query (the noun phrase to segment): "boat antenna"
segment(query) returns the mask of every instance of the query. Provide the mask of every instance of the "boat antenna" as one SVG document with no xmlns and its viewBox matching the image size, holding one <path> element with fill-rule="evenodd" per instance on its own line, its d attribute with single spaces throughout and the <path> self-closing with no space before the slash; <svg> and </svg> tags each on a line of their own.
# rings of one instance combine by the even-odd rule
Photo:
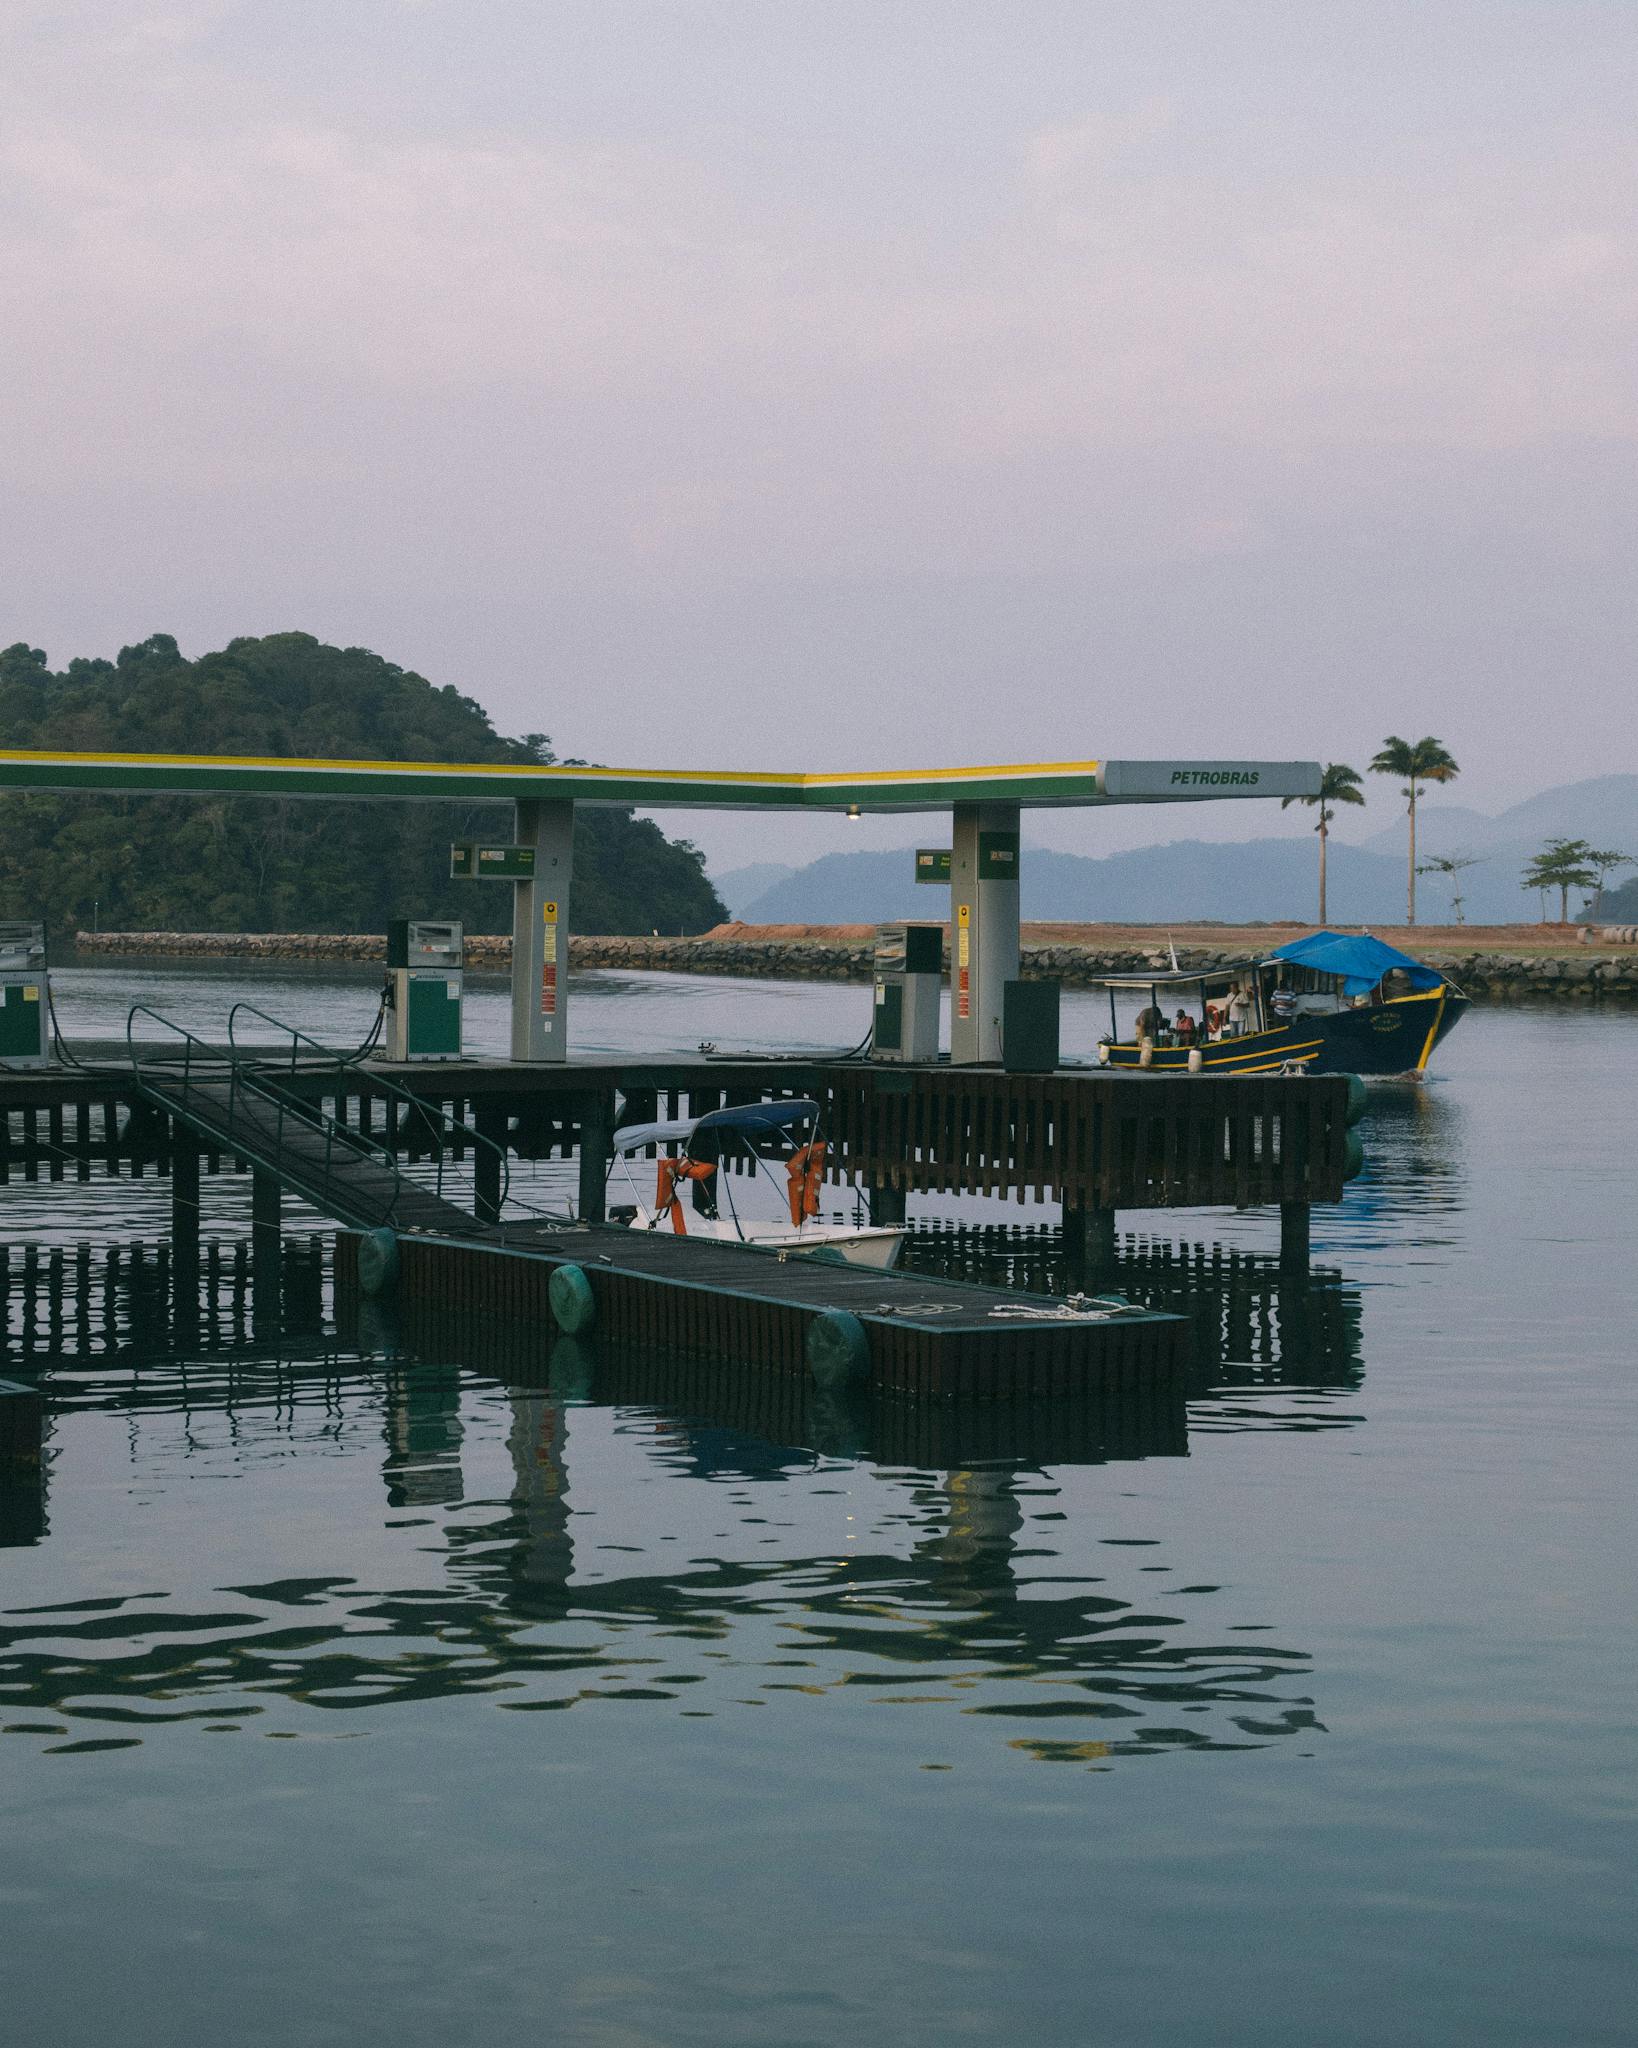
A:
<svg viewBox="0 0 1638 2048">
<path fill-rule="evenodd" d="M 1180 964 L 1174 940 L 1169 931 L 1168 939 L 1171 967 L 1174 972 L 1180 972 Z"/>
</svg>

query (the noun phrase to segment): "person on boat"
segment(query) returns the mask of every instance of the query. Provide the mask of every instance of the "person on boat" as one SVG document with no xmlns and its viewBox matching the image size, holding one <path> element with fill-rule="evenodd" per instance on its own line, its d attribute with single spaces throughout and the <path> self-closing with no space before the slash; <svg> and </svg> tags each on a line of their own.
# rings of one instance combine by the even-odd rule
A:
<svg viewBox="0 0 1638 2048">
<path fill-rule="evenodd" d="M 1276 1025 L 1289 1024 L 1298 1012 L 1298 995 L 1283 980 L 1276 985 L 1269 998 L 1270 1013 Z"/>
<path fill-rule="evenodd" d="M 1174 1042 L 1181 1047 L 1193 1047 L 1197 1041 L 1197 1028 L 1194 1018 L 1186 1009 L 1179 1008 L 1173 1026 Z"/>
<path fill-rule="evenodd" d="M 1158 1043 L 1165 1029 L 1165 1017 L 1158 1005 L 1152 999 L 1150 1004 L 1138 1013 L 1135 1025 L 1136 1037 L 1140 1041 L 1146 1037 Z"/>
<path fill-rule="evenodd" d="M 1246 984 L 1238 981 L 1233 987 L 1227 1002 L 1227 1028 L 1229 1035 L 1237 1037 L 1246 1034 L 1252 1011 L 1252 1001 L 1250 991 Z"/>
</svg>

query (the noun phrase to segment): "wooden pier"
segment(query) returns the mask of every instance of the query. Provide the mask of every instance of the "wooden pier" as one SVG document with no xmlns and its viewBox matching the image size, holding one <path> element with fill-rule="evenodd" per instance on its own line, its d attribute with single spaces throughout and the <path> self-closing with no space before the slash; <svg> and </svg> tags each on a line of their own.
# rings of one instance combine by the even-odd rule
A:
<svg viewBox="0 0 1638 2048">
<path fill-rule="evenodd" d="M 1344 1077 L 1136 1075 L 1080 1067 L 1035 1075 L 948 1066 L 894 1067 L 857 1061 L 666 1056 L 534 1065 L 487 1059 L 414 1064 L 307 1062 L 279 1074 L 279 1086 L 339 1123 L 414 1160 L 437 1150 L 436 1129 L 407 1120 L 381 1084 L 389 1084 L 527 1159 L 579 1158 L 583 1218 L 602 1220 L 608 1140 L 618 1122 L 680 1117 L 781 1096 L 809 1096 L 819 1101 L 830 1182 L 864 1189 L 887 1208 L 916 1193 L 975 1194 L 1062 1204 L 1072 1214 L 1166 1207 L 1303 1205 L 1340 1200 L 1349 1165 L 1347 1084 Z M 76 1047 L 84 1065 L 0 1074 L 0 1182 L 170 1172 L 173 1135 L 133 1079 L 123 1044 Z M 205 1148 L 205 1171 L 221 1170 L 221 1155 Z"/>
<path fill-rule="evenodd" d="M 1279 1208 L 1281 1257 L 1289 1271 L 1306 1269 L 1310 1204 L 1338 1200 L 1357 1156 L 1345 1078 L 1126 1074 L 1074 1068 L 1033 1075 L 970 1067 L 893 1067 L 843 1059 L 676 1056 L 537 1064 L 483 1059 L 401 1065 L 306 1054 L 213 1046 L 187 1040 L 172 1060 L 153 1047 L 74 1047 L 72 1063 L 0 1075 L 0 1184 L 167 1175 L 172 1193 L 172 1259 L 184 1293 L 199 1261 L 201 1177 L 239 1167 L 252 1179 L 250 1281 L 258 1317 L 276 1316 L 284 1277 L 279 1231 L 286 1192 L 357 1231 L 391 1231 L 405 1300 L 438 1297 L 469 1312 L 547 1318 L 552 1269 L 574 1263 L 586 1273 L 600 1329 L 683 1356 L 733 1356 L 783 1374 L 813 1364 L 815 1323 L 864 1336 L 871 1384 L 909 1398 L 1062 1398 L 1093 1375 L 1170 1369 L 1180 1357 L 1187 1326 L 1172 1317 L 1050 1317 L 1009 1289 L 852 1268 L 604 1227 L 611 1134 L 618 1125 L 797 1095 L 819 1102 L 830 1182 L 867 1198 L 876 1222 L 901 1222 L 915 1194 L 968 1195 L 1062 1205 L 1067 1284 L 1095 1288 L 1111 1267 L 1117 1211 L 1214 1205 Z M 511 1160 L 575 1159 L 580 1229 L 571 1237 L 508 1203 Z"/>
</svg>

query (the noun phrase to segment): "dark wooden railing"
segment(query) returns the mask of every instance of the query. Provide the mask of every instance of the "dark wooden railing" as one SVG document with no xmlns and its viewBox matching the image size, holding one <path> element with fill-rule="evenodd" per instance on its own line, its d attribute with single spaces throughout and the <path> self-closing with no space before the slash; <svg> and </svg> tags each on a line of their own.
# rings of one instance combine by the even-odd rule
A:
<svg viewBox="0 0 1638 2048">
<path fill-rule="evenodd" d="M 1034 1075 L 957 1068 L 896 1068 L 857 1062 L 675 1060 L 576 1063 L 566 1068 L 450 1065 L 396 1073 L 401 1088 L 460 1121 L 436 1131 L 373 1086 L 367 1069 L 285 1076 L 281 1085 L 351 1132 L 412 1164 L 442 1146 L 458 1161 L 470 1148 L 464 1129 L 527 1160 L 583 1153 L 582 1195 L 601 1192 L 601 1164 L 616 1121 L 700 1114 L 711 1108 L 787 1095 L 813 1095 L 821 1104 L 832 1181 L 911 1193 L 986 1194 L 1104 1209 L 1311 1203 L 1340 1200 L 1348 1165 L 1347 1082 L 1343 1077 L 1136 1075 L 1080 1070 Z M 170 1132 L 110 1076 L 59 1072 L 0 1078 L 0 1181 L 169 1171 Z"/>
<path fill-rule="evenodd" d="M 1169 1077 L 1063 1073 L 1035 1076 L 952 1069 L 860 1069 L 828 1069 L 820 1088 L 836 1177 L 905 1191 L 996 1194 L 1106 1209 L 1331 1201 L 1341 1198 L 1347 1154 L 1347 1084 L 1341 1077 Z"/>
</svg>

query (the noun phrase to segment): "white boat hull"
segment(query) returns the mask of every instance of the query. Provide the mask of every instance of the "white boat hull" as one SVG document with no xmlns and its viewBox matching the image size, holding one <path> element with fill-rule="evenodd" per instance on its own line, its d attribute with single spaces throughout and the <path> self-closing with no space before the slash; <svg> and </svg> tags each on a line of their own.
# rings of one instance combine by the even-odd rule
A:
<svg viewBox="0 0 1638 2048">
<path fill-rule="evenodd" d="M 807 1223 L 796 1230 L 784 1223 L 749 1221 L 737 1225 L 729 1219 L 688 1216 L 686 1235 L 702 1241 L 740 1243 L 795 1256 L 826 1250 L 835 1253 L 848 1263 L 886 1271 L 896 1264 L 905 1233 L 902 1227 Z M 668 1219 L 657 1224 L 651 1212 L 640 1207 L 630 1227 L 640 1230 L 671 1229 Z"/>
</svg>

